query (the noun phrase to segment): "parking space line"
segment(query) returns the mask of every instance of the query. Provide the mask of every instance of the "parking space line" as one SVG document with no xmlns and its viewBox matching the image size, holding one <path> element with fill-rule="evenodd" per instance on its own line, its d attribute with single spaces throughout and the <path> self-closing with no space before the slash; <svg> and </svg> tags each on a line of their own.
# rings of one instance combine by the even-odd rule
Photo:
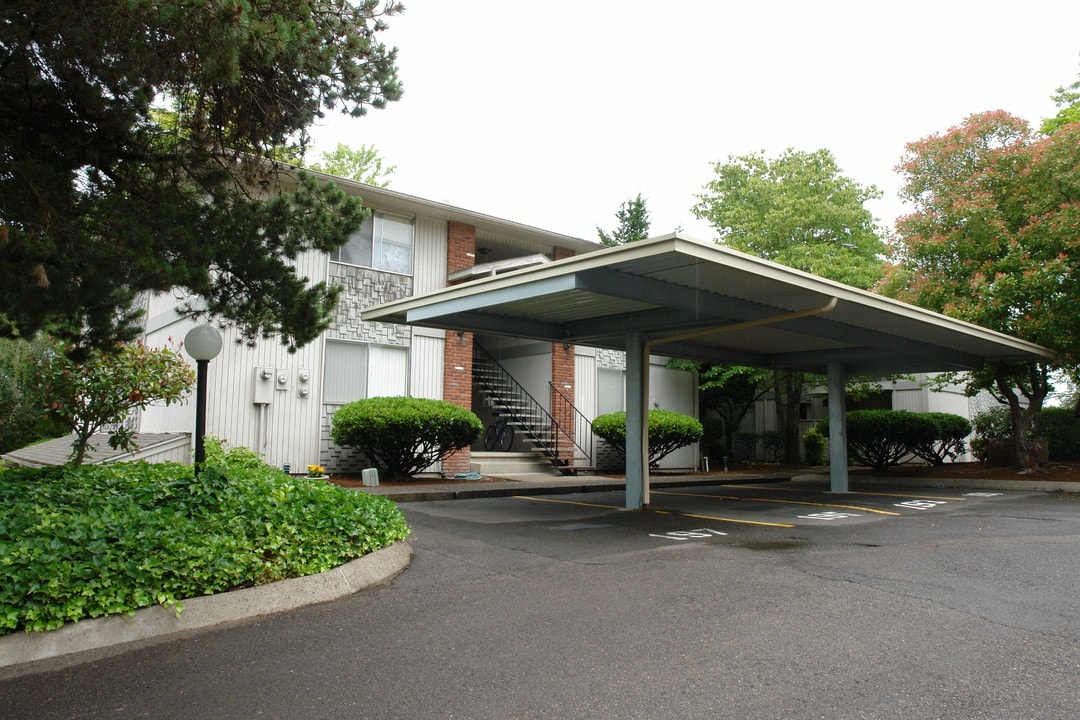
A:
<svg viewBox="0 0 1080 720">
<path fill-rule="evenodd" d="M 582 502 L 529 496 L 512 496 L 517 499 L 529 500 L 539 502 L 545 502 L 559 504 L 565 504 L 606 509 L 623 510 L 627 509 L 622 506 Z"/>
<path fill-rule="evenodd" d="M 895 493 L 874 492 L 858 491 L 854 491 L 849 494 L 856 495 L 876 496 L 887 497 L 896 497 L 916 499 L 955 501 L 963 501 L 967 499 L 959 496 L 945 497 Z"/>
<path fill-rule="evenodd" d="M 732 523 L 785 528 L 795 528 L 793 524 L 745 520 L 739 519 L 688 513 L 674 513 L 666 510 L 647 508 L 646 511 L 657 514 L 670 515 Z M 512 496 L 516 499 L 590 507 L 623 511 L 625 507 L 621 506 L 602 504 L 529 496 Z"/>
<path fill-rule="evenodd" d="M 859 506 L 831 503 L 818 503 L 812 502 L 776 499 L 704 494 L 700 493 L 688 493 L 652 490 L 653 494 L 692 497 L 698 497 L 714 499 L 783 504 L 790 504 L 856 510 L 890 516 L 900 516 L 900 513 Z"/>
<path fill-rule="evenodd" d="M 698 519 L 702 519 L 726 522 L 770 527 L 787 528 L 793 528 L 797 526 L 786 523 L 777 523 L 745 520 L 689 513 L 681 513 L 681 517 L 686 517 Z"/>
</svg>

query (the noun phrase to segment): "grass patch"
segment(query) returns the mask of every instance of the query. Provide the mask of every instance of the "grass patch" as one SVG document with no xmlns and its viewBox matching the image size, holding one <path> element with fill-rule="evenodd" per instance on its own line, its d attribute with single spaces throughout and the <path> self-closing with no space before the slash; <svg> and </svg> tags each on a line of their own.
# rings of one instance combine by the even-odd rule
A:
<svg viewBox="0 0 1080 720">
<path fill-rule="evenodd" d="M 296 479 L 259 461 L 250 451 L 213 448 L 203 471 L 195 478 L 191 467 L 177 464 L 120 463 L 116 465 L 0 470 L 0 635 L 21 630 L 45 631 L 79 619 L 131 612 L 139 608 L 160 604 L 182 610 L 180 600 L 322 572 L 408 537 L 403 513 L 390 500 L 316 481 Z"/>
</svg>

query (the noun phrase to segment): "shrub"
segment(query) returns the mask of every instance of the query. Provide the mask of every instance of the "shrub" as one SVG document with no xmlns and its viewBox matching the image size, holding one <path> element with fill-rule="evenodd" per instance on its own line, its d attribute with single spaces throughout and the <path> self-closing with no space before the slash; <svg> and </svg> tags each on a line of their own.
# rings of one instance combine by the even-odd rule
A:
<svg viewBox="0 0 1080 720">
<path fill-rule="evenodd" d="M 703 429 L 702 448 L 701 446 L 702 454 L 719 462 L 722 457 L 728 454 L 724 444 L 724 437 L 723 430 L 724 424 L 722 420 L 714 417 L 701 419 Z"/>
<path fill-rule="evenodd" d="M 445 401 L 405 397 L 380 397 L 361 400 L 343 406 L 333 415 L 331 435 L 335 444 L 356 448 L 389 478 L 407 478 L 419 473 L 452 452 L 468 446 L 482 434 L 483 426 L 478 417 L 470 411 Z"/>
<path fill-rule="evenodd" d="M 1012 439 L 1012 426 L 1009 408 L 1004 406 L 995 406 L 974 416 L 972 421 L 975 434 L 984 441 L 995 439 Z"/>
<path fill-rule="evenodd" d="M 734 445 L 734 461 L 741 462 L 752 461 L 756 459 L 756 454 L 759 437 L 757 433 L 751 432 L 738 432 L 735 436 Z"/>
<path fill-rule="evenodd" d="M 771 462 L 779 462 L 785 458 L 787 446 L 787 439 L 784 431 L 776 430 L 762 432 L 760 436 L 765 461 Z"/>
<path fill-rule="evenodd" d="M 650 466 L 655 465 L 661 459 L 675 450 L 701 440 L 703 436 L 703 428 L 700 422 L 693 417 L 663 410 L 650 410 L 648 416 L 648 453 Z M 621 411 L 598 416 L 593 422 L 593 429 L 596 434 L 625 455 L 626 449 L 626 413 Z"/>
<path fill-rule="evenodd" d="M 965 440 L 972 431 L 972 423 L 965 418 L 954 414 L 934 412 L 923 413 L 922 417 L 929 418 L 936 426 L 936 436 L 932 442 L 916 444 L 912 449 L 915 455 L 931 464 L 939 465 L 957 458 L 965 452 Z"/>
<path fill-rule="evenodd" d="M 64 428 L 44 418 L 42 409 L 34 394 L 35 376 L 42 354 L 48 349 L 45 341 L 0 338 L 0 454 L 21 448 L 41 439 L 61 436 L 66 433 Z"/>
<path fill-rule="evenodd" d="M 401 511 L 389 500 L 318 481 L 295 479 L 267 465 L 250 466 L 250 458 L 239 450 L 216 453 L 196 478 L 190 465 L 127 463 L 99 466 L 74 466 L 0 471 L 0 555 L 4 560 L 4 582 L 0 584 L 0 635 L 18 630 L 49 630 L 78 619 L 125 613 L 156 604 L 181 608 L 180 600 L 264 583 L 279 579 L 319 573 L 405 538 L 409 534 Z"/>
<path fill-rule="evenodd" d="M 1073 409 L 1052 407 L 1042 409 L 1035 422 L 1035 434 L 1047 441 L 1049 452 L 1049 459 L 1056 461 L 1071 461 L 1080 460 L 1080 427 Z"/>
<path fill-rule="evenodd" d="M 885 473 L 889 467 L 901 464 L 914 453 L 914 448 L 920 445 L 932 443 L 937 433 L 937 425 L 924 415 L 902 410 L 857 410 L 848 412 L 846 416 L 849 458 L 858 463 L 868 465 L 876 472 Z M 824 436 L 828 434 L 828 419 L 818 421 L 817 428 Z"/>
<path fill-rule="evenodd" d="M 804 434 L 803 439 L 806 456 L 806 461 L 808 465 L 821 466 L 827 464 L 827 442 L 825 437 L 816 427 L 812 427 Z"/>
<path fill-rule="evenodd" d="M 38 368 L 36 393 L 47 417 L 71 431 L 75 436 L 70 462 L 78 464 L 83 461 L 93 434 L 107 425 L 118 424 L 107 441 L 111 447 L 130 451 L 135 448 L 132 431 L 121 424 L 133 410 L 144 409 L 157 401 L 167 405 L 181 400 L 188 394 L 195 379 L 195 373 L 180 356 L 179 352 L 170 348 L 150 349 L 138 342 L 115 346 L 110 351 L 86 350 L 86 359 L 79 361 L 72 359 L 77 353 L 73 346 L 56 344 L 44 356 Z"/>
</svg>

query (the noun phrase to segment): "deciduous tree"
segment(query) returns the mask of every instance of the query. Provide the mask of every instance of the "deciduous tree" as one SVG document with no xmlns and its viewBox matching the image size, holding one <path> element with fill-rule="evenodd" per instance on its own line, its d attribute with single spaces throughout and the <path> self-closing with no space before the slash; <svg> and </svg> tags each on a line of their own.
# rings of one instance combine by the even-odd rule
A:
<svg viewBox="0 0 1080 720">
<path fill-rule="evenodd" d="M 329 251 L 341 245 L 364 218 L 359 201 L 308 177 L 282 178 L 294 170 L 266 160 L 280 147 L 305 144 L 305 128 L 332 109 L 356 115 L 400 97 L 395 51 L 378 40 L 387 16 L 397 13 L 401 5 L 373 0 L 131 0 L 122 3 L 99 0 L 9 0 L 0 11 L 0 275 L 0 335 L 30 337 L 41 328 L 80 344 L 107 348 L 138 333 L 135 300 L 141 292 L 180 288 L 202 299 L 192 305 L 235 323 L 247 339 L 278 334 L 292 348 L 312 340 L 327 325 L 338 291 L 297 276 L 291 261 L 307 249 Z M 159 110 L 174 107 L 171 122 Z"/>
<path fill-rule="evenodd" d="M 375 186 L 384 187 L 389 185 L 389 176 L 395 172 L 396 166 L 386 164 L 375 145 L 362 145 L 356 149 L 345 144 L 339 143 L 334 150 L 322 154 L 319 162 L 309 165 L 311 169 Z"/>
<path fill-rule="evenodd" d="M 715 178 L 706 184 L 691 212 L 710 223 L 718 231 L 718 242 L 774 262 L 866 289 L 881 277 L 885 246 L 872 213 L 864 205 L 882 194 L 875 186 L 864 186 L 843 175 L 831 152 L 824 148 L 812 153 L 789 149 L 773 160 L 760 153 L 729 157 L 726 162 L 713 163 Z M 799 407 L 806 378 L 804 373 L 776 372 L 762 386 L 772 388 L 778 424 L 785 434 L 785 463 L 799 462 Z"/>
<path fill-rule="evenodd" d="M 899 169 L 905 180 L 902 194 L 915 211 L 897 222 L 896 265 L 881 287 L 887 294 L 1057 350 L 1059 365 L 1074 371 L 1080 361 L 1080 281 L 1073 258 L 1080 231 L 1080 123 L 1065 124 L 1048 137 L 1034 133 L 1026 121 L 1001 111 L 974 114 L 957 126 L 909 144 Z M 1009 405 L 1018 457 L 1024 458 L 1023 440 L 1050 390 L 1054 363 L 995 364 L 973 375 L 969 390 L 988 389 Z"/>
<path fill-rule="evenodd" d="M 195 374 L 175 350 L 168 348 L 150 349 L 139 343 L 128 343 L 108 351 L 92 350 L 84 361 L 72 360 L 71 347 L 58 343 L 43 358 L 36 374 L 37 381 L 35 391 L 46 416 L 74 434 L 73 449 L 70 459 L 73 464 L 81 464 L 90 445 L 93 435 L 107 426 L 114 426 L 108 440 L 110 447 L 128 450 L 135 449 L 134 436 L 122 423 L 131 412 L 159 402 L 167 405 L 185 398 L 195 380 Z"/>
<path fill-rule="evenodd" d="M 810 153 L 789 149 L 773 160 L 760 153 L 729 157 L 727 161 L 712 163 L 716 177 L 706 184 L 691 210 L 699 218 L 707 221 L 718 231 L 718 242 L 765 259 L 864 289 L 874 284 L 881 275 L 885 246 L 873 214 L 864 206 L 867 201 L 882 196 L 875 186 L 863 186 L 842 174 L 831 152 L 825 149 Z"/>
</svg>

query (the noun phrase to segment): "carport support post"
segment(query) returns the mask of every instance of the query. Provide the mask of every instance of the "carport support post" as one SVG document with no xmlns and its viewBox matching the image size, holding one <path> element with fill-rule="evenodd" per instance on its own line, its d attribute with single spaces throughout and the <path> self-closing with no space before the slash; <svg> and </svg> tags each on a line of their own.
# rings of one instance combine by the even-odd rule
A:
<svg viewBox="0 0 1080 720">
<path fill-rule="evenodd" d="M 642 333 L 630 333 L 626 339 L 626 454 L 626 478 L 625 505 L 627 509 L 640 509 L 649 504 L 648 452 L 647 429 L 649 364 L 645 341 Z"/>
<path fill-rule="evenodd" d="M 829 363 L 827 368 L 828 382 L 830 490 L 835 493 L 848 493 L 848 468 L 845 389 L 846 379 L 844 366 L 840 363 Z"/>
</svg>

